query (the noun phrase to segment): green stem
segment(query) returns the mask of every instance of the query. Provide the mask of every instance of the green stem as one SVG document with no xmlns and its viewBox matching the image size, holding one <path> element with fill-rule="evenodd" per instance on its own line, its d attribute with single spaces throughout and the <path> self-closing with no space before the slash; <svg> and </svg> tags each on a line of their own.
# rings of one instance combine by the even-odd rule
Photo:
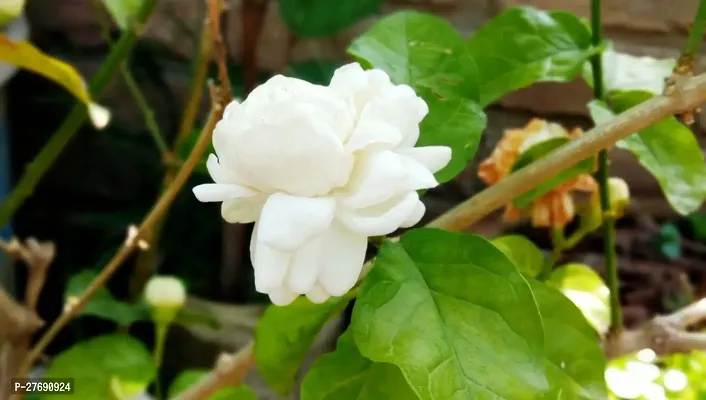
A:
<svg viewBox="0 0 706 400">
<path fill-rule="evenodd" d="M 609 176 L 609 159 L 607 149 L 602 149 L 598 155 L 598 172 L 597 176 L 599 185 L 601 209 L 603 214 L 603 223 L 605 266 L 607 284 L 610 290 L 611 331 L 616 332 L 622 331 L 622 315 L 619 297 L 619 287 L 615 248 L 615 219 L 611 216 L 608 184 Z M 602 60 L 601 53 L 598 53 L 591 58 L 591 65 L 594 78 L 594 97 L 600 100 L 604 98 Z M 601 0 L 591 0 L 591 15 L 592 37 L 594 46 L 598 46 L 602 42 L 601 27 Z"/>
<path fill-rule="evenodd" d="M 27 197 L 29 197 L 44 174 L 56 160 L 63 149 L 70 141 L 85 121 L 87 117 L 86 106 L 82 103 L 77 103 L 59 128 L 44 146 L 39 153 L 27 167 L 24 174 L 8 198 L 0 207 L 0 227 L 5 226 Z M 145 0 L 136 16 L 137 23 L 129 29 L 124 31 L 106 59 L 91 80 L 89 87 L 89 91 L 93 99 L 99 97 L 113 77 L 130 51 L 143 25 L 147 20 L 153 9 L 157 0 Z"/>
<path fill-rule="evenodd" d="M 162 393 L 160 381 L 160 375 L 159 371 L 162 364 L 167 333 L 169 327 L 169 323 L 157 322 L 155 325 L 155 345 L 153 351 L 153 360 L 157 368 L 157 373 L 155 381 L 155 391 L 157 399 L 162 399 Z"/>
<path fill-rule="evenodd" d="M 702 44 L 705 31 L 706 31 L 706 0 L 700 0 L 699 6 L 685 46 L 683 52 L 684 54 L 695 55 L 697 54 Z"/>
<path fill-rule="evenodd" d="M 169 146 L 167 144 L 156 120 L 154 111 L 145 97 L 131 73 L 126 63 L 122 63 L 120 69 L 124 80 L 135 101 L 142 112 L 145 120 L 145 124 L 159 150 L 163 157 L 167 157 L 170 152 Z"/>
</svg>

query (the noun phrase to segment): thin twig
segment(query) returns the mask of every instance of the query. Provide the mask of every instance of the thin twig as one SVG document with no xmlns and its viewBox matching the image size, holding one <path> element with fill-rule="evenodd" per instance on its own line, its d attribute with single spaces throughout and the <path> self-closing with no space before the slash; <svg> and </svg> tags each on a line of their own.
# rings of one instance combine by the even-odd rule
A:
<svg viewBox="0 0 706 400">
<path fill-rule="evenodd" d="M 44 174 L 52 165 L 85 121 L 87 117 L 86 105 L 79 102 L 74 107 L 62 124 L 45 145 L 39 153 L 27 167 L 23 175 L 7 199 L 0 206 L 0 227 L 5 226 L 22 204 L 26 198 L 30 196 Z M 91 80 L 89 91 L 93 99 L 99 97 L 117 72 L 120 65 L 129 53 L 139 33 L 142 26 L 148 19 L 156 3 L 156 0 L 145 0 L 136 15 L 136 24 L 122 33 L 120 38 L 106 59 Z"/>
<path fill-rule="evenodd" d="M 223 108 L 219 103 L 213 102 L 209 117 L 195 146 L 168 189 L 163 193 L 139 227 L 134 239 L 127 241 L 106 265 L 81 295 L 76 302 L 66 309 L 44 334 L 25 359 L 20 370 L 23 377 L 37 359 L 60 330 L 77 315 L 100 288 L 102 288 L 119 267 L 131 254 L 146 231 L 150 231 L 168 209 L 194 169 L 199 163 L 211 140 L 211 135 L 217 121 L 222 118 Z"/>
<path fill-rule="evenodd" d="M 575 140 L 551 153 L 548 157 L 541 159 L 514 173 L 470 199 L 462 203 L 428 224 L 427 227 L 439 228 L 454 231 L 463 231 L 479 220 L 567 168 L 585 159 L 593 156 L 602 149 L 611 147 L 617 141 L 668 117 L 706 101 L 706 74 L 678 82 L 678 89 L 668 96 L 664 95 L 658 96 L 630 109 L 608 122 L 594 128 Z M 230 357 L 189 389 L 173 400 L 198 400 L 203 399 L 225 387 L 240 384 L 247 371 L 255 365 L 255 361 L 252 342 Z"/>
<path fill-rule="evenodd" d="M 222 35 L 221 28 L 221 17 L 223 10 L 223 0 L 208 0 L 210 24 L 215 51 L 217 58 L 218 72 L 222 94 L 222 104 L 229 104 L 232 98 L 232 87 L 230 82 L 227 63 L 228 55 Z"/>
</svg>

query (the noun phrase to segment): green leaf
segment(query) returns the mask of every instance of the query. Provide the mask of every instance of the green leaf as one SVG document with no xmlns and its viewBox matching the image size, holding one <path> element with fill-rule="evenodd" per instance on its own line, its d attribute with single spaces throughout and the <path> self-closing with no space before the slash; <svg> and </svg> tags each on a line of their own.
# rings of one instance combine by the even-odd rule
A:
<svg viewBox="0 0 706 400">
<path fill-rule="evenodd" d="M 675 59 L 657 59 L 649 57 L 638 57 L 625 53 L 618 52 L 610 48 L 602 52 L 602 57 L 604 92 L 609 94 L 614 91 L 639 90 L 647 91 L 654 94 L 661 94 L 664 89 L 666 78 L 670 76 L 676 63 Z M 587 62 L 584 66 L 584 77 L 589 85 L 593 87 L 593 75 L 591 65 Z"/>
<path fill-rule="evenodd" d="M 579 308 L 587 320 L 596 331 L 602 335 L 607 332 L 610 324 L 610 307 L 609 299 L 610 291 L 600 276 L 590 267 L 586 265 L 578 263 L 570 263 L 555 269 L 551 274 L 546 282 L 549 285 L 559 290 Z"/>
<path fill-rule="evenodd" d="M 616 146 L 630 151 L 636 156 L 641 165 L 647 169 L 657 180 L 673 208 L 682 215 L 686 215 L 698 209 L 706 198 L 706 165 L 702 151 L 693 133 L 674 117 L 669 117 L 617 142 Z M 653 97 L 651 93 L 643 91 L 633 91 L 621 92 L 612 92 L 608 100 L 609 108 L 603 103 L 594 101 L 588 105 L 594 120 L 597 124 L 609 121 L 610 111 L 619 114 Z"/>
<path fill-rule="evenodd" d="M 521 235 L 507 235 L 491 240 L 492 244 L 505 254 L 508 259 L 512 262 L 519 271 L 529 277 L 534 278 L 542 271 L 544 263 L 544 256 L 542 252 L 532 241 Z"/>
<path fill-rule="evenodd" d="M 340 65 L 340 63 L 332 60 L 315 58 L 290 64 L 284 72 L 284 75 L 297 78 L 302 79 L 315 84 L 328 85 L 335 71 Z"/>
<path fill-rule="evenodd" d="M 70 377 L 74 379 L 74 391 L 71 398 L 78 400 L 112 399 L 111 390 L 111 381 L 116 379 L 123 383 L 129 383 L 134 387 L 141 385 L 145 390 L 156 375 L 156 369 L 149 351 L 140 341 L 128 335 L 122 334 L 112 334 L 98 337 L 76 344 L 60 354 L 53 359 L 45 377 L 57 379 Z M 61 398 L 61 396 L 44 395 L 41 399 L 56 398 Z"/>
<path fill-rule="evenodd" d="M 549 379 L 551 388 L 545 393 L 544 398 L 561 399 L 604 399 L 608 396 L 604 380 L 604 374 L 606 362 L 598 337 L 586 321 L 580 310 L 558 291 L 535 280 L 529 280 L 534 295 L 542 315 L 545 337 L 545 348 L 547 375 Z"/>
<path fill-rule="evenodd" d="M 696 213 L 689 216 L 688 219 L 691 226 L 695 239 L 699 241 L 706 241 L 706 213 Z"/>
<path fill-rule="evenodd" d="M 303 381 L 301 395 L 301 400 L 377 400 L 417 400 L 418 398 L 409 386 L 399 369 L 392 364 L 382 363 L 375 363 L 363 357 L 355 345 L 352 334 L 348 331 L 339 338 L 336 351 L 322 356 L 310 369 Z"/>
<path fill-rule="evenodd" d="M 311 346 L 326 322 L 341 312 L 353 297 L 353 293 L 349 292 L 345 297 L 333 298 L 322 304 L 314 304 L 304 297 L 300 297 L 288 306 L 270 306 L 258 323 L 256 328 L 254 353 L 257 360 L 259 372 L 270 387 L 283 396 L 291 392 L 297 373 Z"/>
<path fill-rule="evenodd" d="M 515 206 L 522 208 L 526 207 L 535 200 L 566 181 L 573 179 L 582 174 L 592 173 L 595 168 L 595 158 L 591 157 L 583 160 L 571 167 L 566 168 L 556 175 L 540 184 L 540 185 L 516 198 L 514 201 Z M 555 137 L 536 144 L 521 153 L 516 160 L 511 168 L 511 172 L 517 171 L 546 156 L 560 147 L 565 145 L 571 141 L 568 137 Z"/>
<path fill-rule="evenodd" d="M 180 394 L 199 381 L 211 371 L 206 370 L 190 369 L 181 372 L 172 382 L 169 388 L 168 393 L 169 398 L 173 398 Z M 229 386 L 221 389 L 204 400 L 257 400 L 257 396 L 253 390 L 247 386 L 243 385 L 237 386 Z"/>
<path fill-rule="evenodd" d="M 451 163 L 435 174 L 440 183 L 450 180 L 466 167 L 467 163 L 475 154 L 482 132 L 486 125 L 486 117 L 477 102 L 477 71 L 460 35 L 448 22 L 437 16 L 410 11 L 404 11 L 387 16 L 378 22 L 368 31 L 352 43 L 348 50 L 362 65 L 381 69 L 388 73 L 394 83 L 410 85 L 429 105 L 429 113 L 420 126 L 420 136 L 417 146 L 442 145 L 449 146 L 452 150 Z"/>
<path fill-rule="evenodd" d="M 567 12 L 548 12 L 526 7 L 521 7 L 508 10 L 494 18 L 474 34 L 467 42 L 468 53 L 473 57 L 479 73 L 480 91 L 480 103 L 485 106 L 513 91 L 530 85 L 537 82 L 566 82 L 572 80 L 582 69 L 582 65 L 597 50 L 592 47 L 590 31 L 576 16 Z"/>
<path fill-rule="evenodd" d="M 279 0 L 280 16 L 291 30 L 299 36 L 312 37 L 333 35 L 349 27 L 360 20 L 379 11 L 383 0 L 343 0 L 335 1 L 307 0 Z"/>
<path fill-rule="evenodd" d="M 103 287 L 91 298 L 86 306 L 80 311 L 80 315 L 93 316 L 116 322 L 120 326 L 128 326 L 137 321 L 150 320 L 150 315 L 143 306 L 119 300 L 113 297 L 109 290 Z M 97 272 L 93 270 L 85 270 L 70 277 L 65 293 L 65 299 L 72 297 L 78 297 L 82 295 L 90 284 L 97 276 Z"/>
<path fill-rule="evenodd" d="M 117 24 L 122 29 L 127 29 L 132 22 L 141 6 L 144 0 L 103 0 L 104 3 L 109 12 Z"/>
<path fill-rule="evenodd" d="M 534 399 L 549 386 L 544 373 L 543 343 L 544 339 L 542 324 L 537 307 L 527 282 L 507 258 L 489 242 L 478 236 L 431 229 L 420 229 L 407 232 L 398 243 L 387 242 L 382 248 L 371 271 L 363 284 L 355 306 L 351 328 L 362 355 L 375 362 L 385 362 L 398 366 L 417 395 L 423 400 L 483 398 Z"/>
</svg>

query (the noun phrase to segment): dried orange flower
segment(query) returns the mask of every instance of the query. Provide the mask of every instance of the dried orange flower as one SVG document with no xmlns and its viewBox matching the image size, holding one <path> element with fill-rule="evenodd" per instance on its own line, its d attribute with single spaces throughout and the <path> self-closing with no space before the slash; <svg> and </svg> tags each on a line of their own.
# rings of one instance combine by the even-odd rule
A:
<svg viewBox="0 0 706 400">
<path fill-rule="evenodd" d="M 513 165 L 520 153 L 536 144 L 555 137 L 563 137 L 576 138 L 582 134 L 582 130 L 577 128 L 570 132 L 566 131 L 562 126 L 539 119 L 532 119 L 524 128 L 506 130 L 503 136 L 490 156 L 480 164 L 478 175 L 486 184 L 492 185 L 500 181 L 509 174 Z M 535 227 L 563 227 L 572 220 L 575 214 L 574 198 L 570 195 L 572 191 L 593 192 L 597 190 L 597 183 L 589 174 L 583 174 L 572 180 L 565 182 L 539 198 L 526 209 L 519 209 L 511 204 L 506 205 L 504 220 L 510 222 L 517 221 L 523 216 L 530 216 Z"/>
</svg>

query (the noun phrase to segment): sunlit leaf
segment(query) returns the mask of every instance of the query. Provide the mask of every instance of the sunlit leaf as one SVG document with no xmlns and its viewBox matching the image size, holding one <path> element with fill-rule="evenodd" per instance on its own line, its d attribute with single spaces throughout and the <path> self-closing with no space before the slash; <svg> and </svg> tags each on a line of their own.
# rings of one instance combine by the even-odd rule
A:
<svg viewBox="0 0 706 400">
<path fill-rule="evenodd" d="M 534 278 L 542 271 L 544 262 L 544 256 L 541 251 L 532 241 L 521 235 L 507 235 L 492 240 L 491 242 L 509 258 L 518 270 L 527 276 Z"/>
<path fill-rule="evenodd" d="M 108 110 L 92 101 L 86 87 L 85 81 L 81 76 L 71 65 L 45 54 L 26 41 L 13 41 L 4 34 L 0 34 L 0 61 L 31 71 L 55 82 L 63 87 L 78 99 L 86 105 L 88 114 L 95 127 L 99 129 L 104 128 L 110 120 L 110 114 Z"/>
<path fill-rule="evenodd" d="M 575 263 L 567 264 L 555 269 L 546 282 L 549 285 L 554 287 L 559 290 L 575 304 L 582 312 L 585 317 L 595 330 L 601 334 L 605 334 L 609 328 L 610 322 L 609 290 L 600 276 L 590 267 L 583 264 Z"/>
</svg>

